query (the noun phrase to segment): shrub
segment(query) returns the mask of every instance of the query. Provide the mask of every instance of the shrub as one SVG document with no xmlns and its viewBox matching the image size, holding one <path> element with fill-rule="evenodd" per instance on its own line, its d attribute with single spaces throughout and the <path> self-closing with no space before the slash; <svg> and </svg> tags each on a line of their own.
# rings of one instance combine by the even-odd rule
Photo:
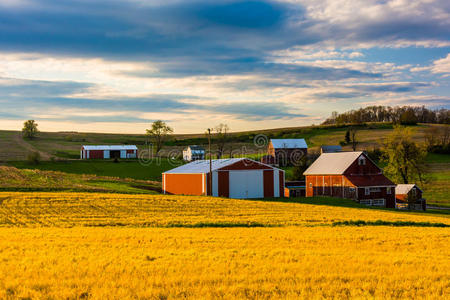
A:
<svg viewBox="0 0 450 300">
<path fill-rule="evenodd" d="M 40 163 L 41 159 L 39 152 L 33 152 L 29 154 L 28 153 L 27 160 L 28 163 L 36 165 Z"/>
</svg>

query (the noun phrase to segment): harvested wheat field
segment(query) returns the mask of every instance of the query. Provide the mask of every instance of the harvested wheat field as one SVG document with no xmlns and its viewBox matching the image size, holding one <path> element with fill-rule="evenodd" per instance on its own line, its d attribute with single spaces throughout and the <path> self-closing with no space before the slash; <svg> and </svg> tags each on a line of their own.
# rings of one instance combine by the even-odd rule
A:
<svg viewBox="0 0 450 300">
<path fill-rule="evenodd" d="M 359 208 L 350 208 L 290 203 L 157 195 L 82 194 L 69 193 L 0 193 L 0 232 L 0 299 L 182 299 L 314 299 L 325 298 L 348 299 L 442 299 L 450 293 L 450 227 L 450 220 L 446 215 L 416 214 Z M 384 222 L 393 226 L 379 226 Z"/>
</svg>

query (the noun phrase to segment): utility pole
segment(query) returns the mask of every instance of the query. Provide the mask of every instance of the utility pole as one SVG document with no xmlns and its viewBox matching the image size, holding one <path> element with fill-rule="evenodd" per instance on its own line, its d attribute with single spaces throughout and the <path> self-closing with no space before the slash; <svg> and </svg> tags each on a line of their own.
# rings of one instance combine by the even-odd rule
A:
<svg viewBox="0 0 450 300">
<path fill-rule="evenodd" d="M 211 195 L 212 195 L 212 161 L 211 144 L 211 128 L 208 128 L 208 133 L 209 151 L 209 170 L 210 168 L 209 177 L 209 187 Z"/>
</svg>

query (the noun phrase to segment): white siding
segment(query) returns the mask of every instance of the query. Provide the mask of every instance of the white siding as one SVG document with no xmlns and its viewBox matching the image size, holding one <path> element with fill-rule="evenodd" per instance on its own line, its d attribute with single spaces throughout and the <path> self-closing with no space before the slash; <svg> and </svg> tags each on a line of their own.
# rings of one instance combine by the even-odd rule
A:
<svg viewBox="0 0 450 300">
<path fill-rule="evenodd" d="M 217 171 L 213 171 L 212 182 L 212 195 L 216 197 L 219 195 L 218 190 L 219 181 L 218 178 L 218 173 Z"/>
<path fill-rule="evenodd" d="M 229 171 L 229 188 L 230 198 L 264 198 L 263 174 L 263 170 L 245 170 L 243 171 Z"/>
<path fill-rule="evenodd" d="M 281 172 L 280 172 L 276 170 L 274 170 L 274 197 L 280 197 L 279 180 L 279 176 Z"/>
<path fill-rule="evenodd" d="M 108 150 L 104 150 L 103 156 L 104 154 L 104 159 L 109 159 L 110 157 L 110 151 Z"/>
</svg>

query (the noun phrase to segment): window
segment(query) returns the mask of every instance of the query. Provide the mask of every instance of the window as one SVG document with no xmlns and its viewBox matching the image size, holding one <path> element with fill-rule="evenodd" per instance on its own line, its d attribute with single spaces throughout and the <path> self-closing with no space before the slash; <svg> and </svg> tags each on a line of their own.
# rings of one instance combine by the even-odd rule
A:
<svg viewBox="0 0 450 300">
<path fill-rule="evenodd" d="M 378 187 L 372 187 L 374 188 L 370 188 L 370 193 L 380 192 L 382 190 Z"/>
<path fill-rule="evenodd" d="M 312 183 L 310 181 L 309 186 L 310 187 L 312 187 Z"/>
<path fill-rule="evenodd" d="M 370 189 L 369 188 L 365 188 L 365 195 L 370 195 Z"/>
<path fill-rule="evenodd" d="M 412 191 L 412 196 L 415 197 L 416 195 L 416 188 L 413 188 Z"/>
<path fill-rule="evenodd" d="M 372 205 L 375 206 L 385 206 L 385 199 L 376 199 L 372 200 Z"/>
<path fill-rule="evenodd" d="M 373 200 L 367 199 L 362 199 L 361 201 L 360 199 L 360 204 L 367 205 L 371 205 L 372 201 Z"/>
<path fill-rule="evenodd" d="M 362 156 L 360 156 L 358 160 L 358 164 L 361 165 L 366 165 L 366 159 Z"/>
<path fill-rule="evenodd" d="M 386 189 L 386 193 L 389 194 L 391 194 L 391 187 L 387 187 Z"/>
</svg>

